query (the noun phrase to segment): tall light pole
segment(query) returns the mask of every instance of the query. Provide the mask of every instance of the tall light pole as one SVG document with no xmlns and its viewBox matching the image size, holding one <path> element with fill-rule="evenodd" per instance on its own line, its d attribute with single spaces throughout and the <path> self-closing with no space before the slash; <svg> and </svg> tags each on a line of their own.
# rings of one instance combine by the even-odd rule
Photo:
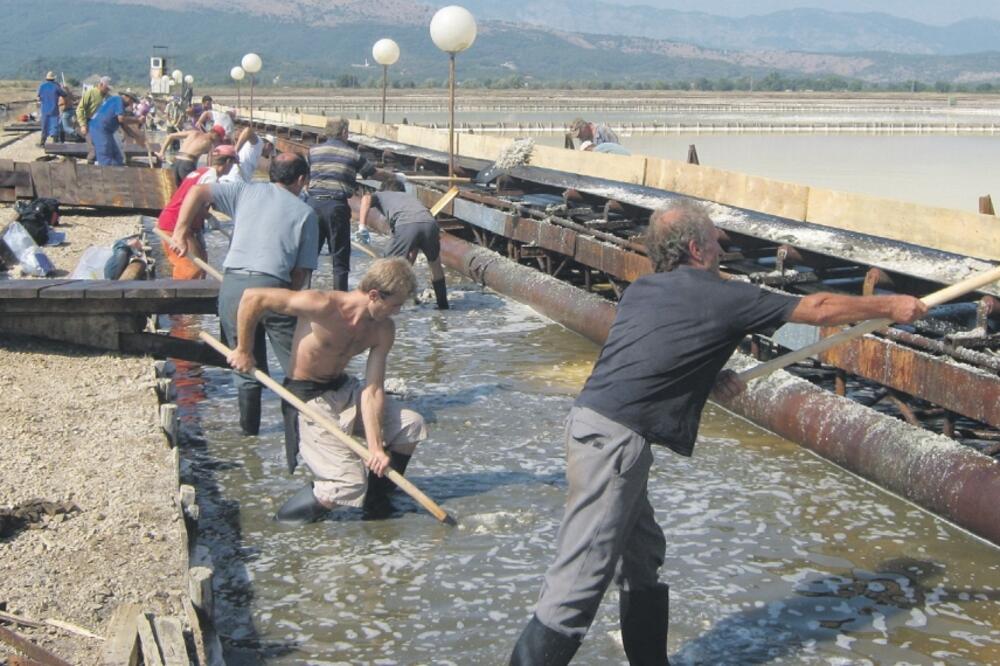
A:
<svg viewBox="0 0 1000 666">
<path fill-rule="evenodd" d="M 242 68 L 246 73 L 250 75 L 250 122 L 252 127 L 253 121 L 254 92 L 255 80 L 255 74 L 261 70 L 262 66 L 262 60 L 256 53 L 249 53 L 243 56 L 241 63 Z"/>
<path fill-rule="evenodd" d="M 398 45 L 394 40 L 388 38 L 384 38 L 377 41 L 373 46 L 372 52 L 374 60 L 383 66 L 382 105 L 381 123 L 385 124 L 386 108 L 387 74 L 389 66 L 397 62 L 400 52 Z"/>
<path fill-rule="evenodd" d="M 463 7 L 451 5 L 437 11 L 430 24 L 430 31 L 433 42 L 439 49 L 448 53 L 450 58 L 449 75 L 449 176 L 454 178 L 454 127 L 456 54 L 469 48 L 476 38 L 476 24 L 473 15 Z"/>
<path fill-rule="evenodd" d="M 240 88 L 239 83 L 245 76 L 245 70 L 240 66 L 234 66 L 230 72 L 230 76 L 235 82 L 237 94 L 237 114 L 241 106 Z"/>
</svg>

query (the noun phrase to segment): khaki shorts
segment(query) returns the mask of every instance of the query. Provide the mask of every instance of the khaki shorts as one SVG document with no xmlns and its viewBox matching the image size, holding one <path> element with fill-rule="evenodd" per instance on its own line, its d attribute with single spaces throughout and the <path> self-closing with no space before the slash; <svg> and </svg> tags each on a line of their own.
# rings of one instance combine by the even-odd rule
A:
<svg viewBox="0 0 1000 666">
<path fill-rule="evenodd" d="M 321 425 L 299 413 L 300 451 L 303 459 L 317 478 L 314 484 L 314 494 L 320 501 L 361 508 L 367 489 L 368 471 L 360 457 Z M 382 423 L 383 437 L 387 450 L 411 456 L 416 445 L 428 436 L 423 416 L 415 411 L 403 408 L 402 403 L 386 395 Z M 307 403 L 337 423 L 345 433 L 363 435 L 363 427 L 358 416 L 360 412 L 360 397 L 363 386 L 357 378 L 350 377 L 338 390 L 327 392 Z"/>
</svg>

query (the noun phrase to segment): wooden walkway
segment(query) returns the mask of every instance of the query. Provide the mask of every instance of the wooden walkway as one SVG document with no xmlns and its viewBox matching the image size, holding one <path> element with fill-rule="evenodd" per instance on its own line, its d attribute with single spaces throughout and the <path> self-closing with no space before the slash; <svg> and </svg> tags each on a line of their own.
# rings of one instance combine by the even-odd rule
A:
<svg viewBox="0 0 1000 666">
<path fill-rule="evenodd" d="M 175 189 L 174 175 L 171 170 L 125 167 L 106 167 L 82 164 L 70 161 L 60 162 L 48 161 L 22 162 L 0 159 L 0 202 L 10 203 L 20 199 L 47 197 L 57 199 L 63 206 L 82 206 L 98 208 L 152 211 L 158 212 L 167 204 Z"/>
<path fill-rule="evenodd" d="M 123 352 L 178 357 L 205 363 L 224 364 L 222 357 L 199 342 L 146 332 L 149 314 L 215 314 L 219 285 L 215 280 L 182 280 L 164 279 L 144 281 L 38 279 L 34 280 L 0 280 L 0 333 L 24 335 Z"/>
</svg>

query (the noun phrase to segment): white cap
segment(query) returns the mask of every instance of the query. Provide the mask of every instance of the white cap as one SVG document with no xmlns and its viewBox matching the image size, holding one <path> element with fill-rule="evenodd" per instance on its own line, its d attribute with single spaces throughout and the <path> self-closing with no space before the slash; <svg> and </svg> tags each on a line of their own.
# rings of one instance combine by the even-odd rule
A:
<svg viewBox="0 0 1000 666">
<path fill-rule="evenodd" d="M 261 137 L 261 138 L 266 141 L 272 144 L 272 145 L 276 145 L 276 137 L 272 134 L 266 134 Z"/>
<path fill-rule="evenodd" d="M 593 142 L 588 140 L 584 140 L 581 144 L 580 143 L 579 150 L 583 150 L 585 151 L 589 149 L 594 146 Z"/>
</svg>

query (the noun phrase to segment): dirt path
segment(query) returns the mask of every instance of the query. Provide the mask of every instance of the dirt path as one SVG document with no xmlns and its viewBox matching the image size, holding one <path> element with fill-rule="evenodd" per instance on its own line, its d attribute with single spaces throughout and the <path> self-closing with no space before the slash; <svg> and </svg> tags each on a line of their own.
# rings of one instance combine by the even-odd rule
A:
<svg viewBox="0 0 1000 666">
<path fill-rule="evenodd" d="M 0 540 L 0 610 L 36 621 L 52 619 L 73 623 L 103 636 L 115 607 L 123 602 L 136 602 L 152 613 L 182 617 L 181 595 L 185 588 L 186 557 L 182 546 L 183 525 L 174 506 L 177 484 L 172 454 L 157 424 L 152 359 L 127 357 L 43 341 L 0 336 L 0 510 L 36 499 L 70 503 L 79 509 L 48 517 Z M 137 216 L 105 217 L 91 215 L 66 215 L 59 230 L 67 232 L 66 245 L 44 249 L 59 271 L 71 271 L 84 250 L 91 245 L 109 245 L 116 239 L 137 232 Z M 74 664 L 97 664 L 103 642 L 52 628 L 35 629 L 3 624 Z M 41 154 L 35 133 L 1 151 L 0 158 L 29 160 Z M 0 228 L 13 216 L 7 205 L 0 212 Z M 0 663 L 13 652 L 0 642 Z M 16 268 L 5 277 L 19 277 Z"/>
</svg>

